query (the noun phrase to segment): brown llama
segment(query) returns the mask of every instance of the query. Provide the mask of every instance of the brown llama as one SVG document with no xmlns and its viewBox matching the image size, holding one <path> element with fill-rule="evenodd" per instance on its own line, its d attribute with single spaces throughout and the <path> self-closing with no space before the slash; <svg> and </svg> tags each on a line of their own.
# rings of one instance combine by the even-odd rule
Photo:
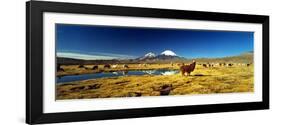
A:
<svg viewBox="0 0 281 125">
<path fill-rule="evenodd" d="M 129 66 L 125 64 L 124 63 L 123 68 L 129 68 Z"/>
<path fill-rule="evenodd" d="M 57 64 L 57 71 L 60 71 L 64 72 L 64 70 L 61 66 L 61 64 Z"/>
<path fill-rule="evenodd" d="M 189 65 L 182 65 L 180 68 L 181 72 L 184 77 L 185 73 L 187 73 L 187 75 L 191 75 L 189 74 L 194 71 L 196 65 L 196 61 L 194 60 L 192 61 L 194 62 Z"/>
<path fill-rule="evenodd" d="M 78 68 L 85 68 L 85 66 L 83 65 L 79 65 Z"/>
<path fill-rule="evenodd" d="M 98 65 L 94 65 L 96 66 L 93 66 L 92 70 L 97 70 L 98 69 Z"/>
<path fill-rule="evenodd" d="M 110 69 L 112 67 L 108 64 L 106 64 L 105 63 L 104 68 L 106 68 Z"/>
<path fill-rule="evenodd" d="M 203 64 L 203 67 L 206 68 L 207 68 L 207 64 Z"/>
</svg>

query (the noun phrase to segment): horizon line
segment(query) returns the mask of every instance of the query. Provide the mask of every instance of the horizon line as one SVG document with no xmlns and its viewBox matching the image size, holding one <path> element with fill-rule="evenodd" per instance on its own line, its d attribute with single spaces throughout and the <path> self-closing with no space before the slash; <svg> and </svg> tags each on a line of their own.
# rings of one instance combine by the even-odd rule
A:
<svg viewBox="0 0 281 125">
<path fill-rule="evenodd" d="M 62 51 L 60 52 L 56 52 L 56 57 L 67 58 L 75 59 L 88 60 L 121 60 L 136 59 L 141 57 L 143 56 L 134 56 L 130 55 L 118 54 L 106 53 L 92 52 L 88 54 L 76 52 L 66 51 Z M 244 52 L 239 54 L 226 56 L 208 57 L 203 56 L 201 57 L 186 57 L 178 55 L 176 56 L 181 57 L 187 59 L 201 59 L 199 58 L 208 59 L 221 58 L 237 56 L 247 53 L 253 53 L 253 51 L 246 51 Z M 155 54 L 158 55 L 162 55 L 160 54 Z"/>
</svg>

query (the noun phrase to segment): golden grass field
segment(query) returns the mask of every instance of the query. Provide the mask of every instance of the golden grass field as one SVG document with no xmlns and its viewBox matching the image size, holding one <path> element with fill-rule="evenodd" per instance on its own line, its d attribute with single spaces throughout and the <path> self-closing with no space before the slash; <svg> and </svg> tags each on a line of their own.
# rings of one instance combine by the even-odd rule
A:
<svg viewBox="0 0 281 125">
<path fill-rule="evenodd" d="M 91 79 L 87 80 L 63 83 L 56 86 L 56 100 L 69 99 L 78 99 L 99 98 L 122 97 L 149 96 L 159 96 L 163 90 L 163 86 L 170 86 L 169 95 L 203 94 L 222 93 L 252 92 L 254 91 L 253 65 L 247 66 L 241 66 L 235 65 L 231 67 L 219 67 L 221 66 L 205 68 L 201 65 L 196 65 L 195 69 L 190 76 L 182 76 L 181 73 L 176 74 L 172 75 L 157 75 L 125 76 Z M 77 65 L 69 66 L 61 66 L 66 70 L 63 72 L 57 72 L 57 76 L 72 75 L 85 74 L 89 73 L 104 72 L 117 71 L 128 70 L 161 69 L 179 69 L 178 65 L 164 64 L 153 64 L 145 66 L 139 66 L 139 64 L 129 64 L 127 69 L 122 67 L 121 65 L 117 68 L 105 69 L 101 68 L 95 71 L 91 70 L 92 65 L 85 65 L 90 69 L 81 68 L 77 68 Z M 99 67 L 103 67 L 100 64 Z"/>
</svg>

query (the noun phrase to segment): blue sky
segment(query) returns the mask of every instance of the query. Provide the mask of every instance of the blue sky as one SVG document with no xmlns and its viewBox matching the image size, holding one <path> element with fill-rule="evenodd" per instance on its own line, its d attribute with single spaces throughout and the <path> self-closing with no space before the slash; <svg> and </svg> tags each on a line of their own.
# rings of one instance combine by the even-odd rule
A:
<svg viewBox="0 0 281 125">
<path fill-rule="evenodd" d="M 253 32 L 241 32 L 221 31 L 199 30 L 190 30 L 159 28 L 128 27 L 104 26 L 77 25 L 61 24 L 56 24 L 56 44 L 57 56 L 90 60 L 93 59 L 127 59 L 136 58 L 144 55 L 149 52 L 152 52 L 158 54 L 166 50 L 171 50 L 179 56 L 189 58 L 212 58 L 230 56 L 238 55 L 248 51 L 253 51 Z"/>
</svg>

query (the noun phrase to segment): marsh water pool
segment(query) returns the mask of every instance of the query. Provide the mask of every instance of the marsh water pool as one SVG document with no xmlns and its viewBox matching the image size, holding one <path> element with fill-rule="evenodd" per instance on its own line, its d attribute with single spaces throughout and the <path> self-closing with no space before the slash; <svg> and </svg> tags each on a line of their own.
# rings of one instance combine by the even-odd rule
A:
<svg viewBox="0 0 281 125">
<path fill-rule="evenodd" d="M 158 70 L 135 70 L 127 71 L 109 72 L 105 72 L 97 73 L 87 74 L 77 75 L 73 75 L 58 77 L 56 79 L 56 83 L 58 84 L 66 82 L 70 82 L 83 80 L 92 79 L 102 78 L 109 77 L 125 76 L 134 75 L 172 75 L 177 73 L 180 71 L 176 70 L 160 69 Z"/>
</svg>

